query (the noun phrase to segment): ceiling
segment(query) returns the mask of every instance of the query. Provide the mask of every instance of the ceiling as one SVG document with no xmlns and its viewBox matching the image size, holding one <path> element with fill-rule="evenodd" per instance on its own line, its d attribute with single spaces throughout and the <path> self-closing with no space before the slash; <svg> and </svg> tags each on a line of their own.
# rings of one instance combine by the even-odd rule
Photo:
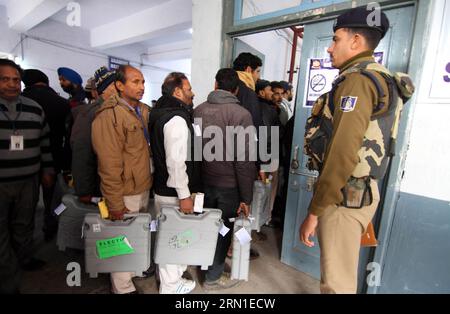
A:
<svg viewBox="0 0 450 314">
<path fill-rule="evenodd" d="M 161 61 L 165 57 L 162 53 L 166 48 L 170 53 L 165 56 L 171 60 L 190 58 L 192 42 L 192 0 L 78 0 L 73 2 L 78 3 L 80 10 L 80 27 L 83 32 L 90 34 L 91 49 L 105 50 L 120 47 L 141 48 L 150 57 L 158 53 L 157 61 Z M 68 16 L 73 12 L 67 7 L 71 0 L 0 0 L 0 4 L 7 8 L 9 27 L 19 33 L 25 33 L 47 20 L 50 20 L 66 24 Z"/>
<path fill-rule="evenodd" d="M 104 24 L 107 24 L 122 18 L 139 12 L 146 9 L 157 6 L 164 3 L 170 2 L 170 0 L 94 0 L 96 1 L 88 0 L 76 0 L 80 4 L 81 12 L 81 28 L 90 29 L 97 27 Z M 62 23 L 66 23 L 66 19 L 69 12 L 66 8 L 60 10 L 57 14 L 53 15 L 51 19 L 58 21 Z"/>
</svg>

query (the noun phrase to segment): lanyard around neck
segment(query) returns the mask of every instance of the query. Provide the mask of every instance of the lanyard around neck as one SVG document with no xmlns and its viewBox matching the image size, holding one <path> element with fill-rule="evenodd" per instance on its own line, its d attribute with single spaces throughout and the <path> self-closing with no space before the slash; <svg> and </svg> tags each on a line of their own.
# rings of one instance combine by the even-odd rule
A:
<svg viewBox="0 0 450 314">
<path fill-rule="evenodd" d="M 1 109 L 1 111 L 3 114 L 12 125 L 13 131 L 15 135 L 16 133 L 16 123 L 20 116 L 22 112 L 22 109 L 23 105 L 20 101 L 19 106 L 19 111 L 17 114 L 15 119 L 13 121 L 2 107 L 6 107 L 6 106 L 2 104 Z"/>
</svg>

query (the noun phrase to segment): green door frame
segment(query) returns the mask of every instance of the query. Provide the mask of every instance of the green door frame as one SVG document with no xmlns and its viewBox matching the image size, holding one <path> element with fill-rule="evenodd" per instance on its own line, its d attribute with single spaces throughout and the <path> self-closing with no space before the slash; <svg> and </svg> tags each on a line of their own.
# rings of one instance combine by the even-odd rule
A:
<svg viewBox="0 0 450 314">
<path fill-rule="evenodd" d="M 223 21 L 222 44 L 223 49 L 221 67 L 228 67 L 232 64 L 233 38 L 235 37 L 257 33 L 295 25 L 304 24 L 333 19 L 343 12 L 351 8 L 353 3 L 359 6 L 370 4 L 373 0 L 365 0 L 349 1 L 323 7 L 323 8 L 294 13 L 282 16 L 258 20 L 249 23 L 234 25 L 234 18 L 235 0 L 223 0 Z M 389 243 L 389 237 L 393 222 L 400 189 L 411 132 L 412 121 L 417 97 L 417 92 L 404 111 L 398 137 L 398 145 L 396 155 L 392 162 L 387 184 L 382 217 L 380 223 L 380 227 L 378 231 L 379 249 L 372 249 L 373 261 L 379 263 L 382 272 Z M 408 72 L 419 87 L 422 70 L 421 66 L 428 42 L 428 36 L 431 26 L 428 22 L 432 9 L 433 1 L 425 0 L 379 0 L 378 2 L 383 9 L 394 7 L 399 7 L 412 4 L 416 5 L 416 17 L 414 34 L 409 62 Z M 377 293 L 379 287 L 367 287 L 367 293 Z"/>
</svg>

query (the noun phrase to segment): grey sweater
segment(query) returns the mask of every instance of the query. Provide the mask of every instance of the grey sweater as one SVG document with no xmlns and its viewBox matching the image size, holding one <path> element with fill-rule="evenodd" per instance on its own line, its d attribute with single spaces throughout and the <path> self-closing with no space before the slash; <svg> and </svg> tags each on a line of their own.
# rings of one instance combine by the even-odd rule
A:
<svg viewBox="0 0 450 314">
<path fill-rule="evenodd" d="M 49 132 L 49 128 L 42 107 L 32 100 L 23 96 L 19 96 L 15 101 L 9 102 L 4 99 L 0 98 L 0 182 L 23 180 L 35 175 L 40 171 L 47 172 L 54 172 L 53 167 L 53 161 L 50 149 Z M 10 150 L 11 137 L 13 134 L 23 137 L 23 150 Z"/>
<path fill-rule="evenodd" d="M 253 184 L 256 177 L 257 171 L 255 163 L 256 159 L 256 143 L 252 117 L 249 111 L 239 105 L 239 101 L 234 95 L 229 92 L 221 90 L 216 90 L 209 94 L 207 101 L 196 108 L 194 112 L 194 119 L 202 118 L 203 153 L 202 176 L 204 184 L 215 187 L 232 188 L 239 188 L 241 201 L 250 204 L 253 196 Z M 204 154 L 209 152 L 210 157 Z M 252 149 L 255 154 L 251 155 Z M 223 148 L 221 152 L 220 146 Z"/>
</svg>

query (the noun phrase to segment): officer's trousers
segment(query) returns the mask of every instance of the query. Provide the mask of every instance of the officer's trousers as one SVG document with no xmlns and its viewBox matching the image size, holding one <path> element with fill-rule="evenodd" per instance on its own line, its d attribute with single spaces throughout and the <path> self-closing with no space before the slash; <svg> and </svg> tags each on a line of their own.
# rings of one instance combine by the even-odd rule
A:
<svg viewBox="0 0 450 314">
<path fill-rule="evenodd" d="M 131 279 L 136 275 L 132 272 L 115 272 L 111 274 L 112 293 L 117 294 L 123 294 L 130 293 L 136 291 L 136 289 Z M 131 196 L 125 196 L 123 197 L 125 205 L 130 211 L 131 213 L 146 212 L 148 207 L 149 199 L 149 191 L 146 191 L 140 194 Z"/>
<path fill-rule="evenodd" d="M 325 210 L 325 214 L 319 217 L 318 228 L 318 237 L 321 255 L 320 259 L 321 271 L 321 279 L 320 288 L 322 293 L 356 294 L 357 290 L 357 279 L 361 237 L 375 213 L 380 199 L 377 182 L 372 179 L 371 184 L 373 197 L 373 201 L 371 205 L 358 209 L 352 209 L 345 207 L 331 206 Z"/>
</svg>

